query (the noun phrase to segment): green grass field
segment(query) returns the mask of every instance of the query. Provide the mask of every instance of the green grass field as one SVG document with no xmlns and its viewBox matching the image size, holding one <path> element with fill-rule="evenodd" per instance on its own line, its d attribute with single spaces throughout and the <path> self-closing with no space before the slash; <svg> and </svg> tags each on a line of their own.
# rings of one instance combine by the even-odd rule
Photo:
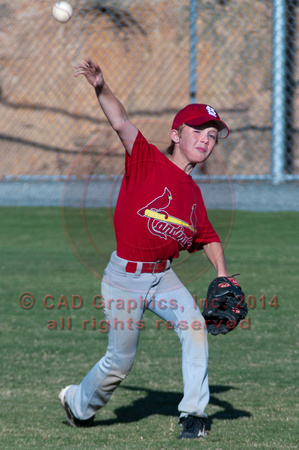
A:
<svg viewBox="0 0 299 450">
<path fill-rule="evenodd" d="M 226 251 L 229 270 L 233 273 L 240 272 L 239 280 L 247 296 L 250 307 L 248 323 L 225 336 L 209 337 L 210 354 L 209 371 L 211 397 L 207 412 L 209 416 L 208 437 L 204 440 L 178 441 L 177 407 L 182 395 L 181 358 L 180 344 L 174 332 L 162 326 L 156 328 L 156 316 L 146 312 L 137 357 L 132 372 L 115 393 L 107 406 L 97 413 L 94 427 L 87 429 L 73 429 L 66 425 L 64 413 L 58 401 L 58 392 L 67 384 L 78 383 L 105 351 L 107 336 L 97 325 L 104 317 L 103 312 L 92 307 L 92 298 L 100 292 L 100 279 L 84 266 L 74 254 L 65 236 L 59 208 L 1 208 L 1 281 L 0 285 L 1 301 L 1 426 L 0 449 L 28 448 L 147 449 L 176 449 L 203 448 L 207 449 L 298 448 L 298 415 L 296 394 L 298 369 L 296 344 L 298 295 L 299 213 L 268 213 L 236 212 Z M 68 210 L 69 234 L 77 239 L 76 246 L 95 270 L 101 271 L 115 243 L 107 210 L 91 211 L 89 221 L 100 230 L 93 235 L 99 239 L 102 254 L 95 255 L 86 248 L 84 254 L 84 236 L 76 227 L 77 211 Z M 204 261 L 199 261 L 201 276 L 188 281 L 188 288 L 198 299 L 205 297 L 208 284 L 215 276 L 213 269 L 206 270 Z M 187 280 L 196 260 L 177 264 L 177 274 Z M 34 307 L 26 309 L 19 304 L 19 297 L 24 292 L 31 293 L 35 299 Z M 219 224 L 224 212 L 215 212 Z M 77 308 L 81 298 L 71 296 L 82 296 L 82 307 Z"/>
</svg>

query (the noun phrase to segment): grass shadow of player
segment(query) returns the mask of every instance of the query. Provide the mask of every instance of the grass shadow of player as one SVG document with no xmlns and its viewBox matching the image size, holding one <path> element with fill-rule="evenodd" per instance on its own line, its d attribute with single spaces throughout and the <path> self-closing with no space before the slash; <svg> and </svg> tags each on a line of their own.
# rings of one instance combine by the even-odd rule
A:
<svg viewBox="0 0 299 450">
<path fill-rule="evenodd" d="M 104 420 L 99 419 L 94 421 L 94 426 L 104 425 L 108 426 L 118 423 L 126 423 L 137 422 L 145 418 L 155 414 L 178 417 L 177 407 L 182 398 L 182 394 L 177 392 L 166 392 L 130 386 L 121 386 L 121 388 L 132 391 L 146 392 L 146 396 L 142 396 L 134 401 L 129 405 L 119 407 L 114 410 L 116 418 Z M 251 415 L 248 411 L 236 409 L 229 402 L 218 399 L 217 394 L 223 393 L 236 388 L 229 386 L 210 386 L 210 404 L 217 406 L 222 409 L 209 416 L 207 423 L 207 429 L 209 430 L 214 419 L 223 420 L 232 420 L 244 417 L 250 417 Z"/>
</svg>

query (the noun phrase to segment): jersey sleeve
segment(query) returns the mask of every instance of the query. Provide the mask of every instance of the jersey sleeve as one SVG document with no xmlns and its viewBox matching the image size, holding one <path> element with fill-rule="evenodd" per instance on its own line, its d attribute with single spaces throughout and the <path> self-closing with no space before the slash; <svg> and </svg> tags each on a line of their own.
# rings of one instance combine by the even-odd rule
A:
<svg viewBox="0 0 299 450">
<path fill-rule="evenodd" d="M 131 155 L 126 154 L 125 159 L 125 178 L 129 181 L 131 186 L 135 188 L 143 182 L 151 171 L 154 165 L 157 164 L 157 160 L 159 151 L 155 146 L 149 143 L 139 130 L 136 138 L 132 148 Z"/>
<path fill-rule="evenodd" d="M 208 220 L 205 226 L 202 230 L 200 234 L 195 239 L 193 243 L 189 249 L 188 250 L 189 253 L 193 253 L 199 251 L 203 249 L 204 245 L 209 244 L 207 243 L 217 242 L 221 243 L 221 241 L 218 235 L 213 228 L 209 221 Z"/>
</svg>

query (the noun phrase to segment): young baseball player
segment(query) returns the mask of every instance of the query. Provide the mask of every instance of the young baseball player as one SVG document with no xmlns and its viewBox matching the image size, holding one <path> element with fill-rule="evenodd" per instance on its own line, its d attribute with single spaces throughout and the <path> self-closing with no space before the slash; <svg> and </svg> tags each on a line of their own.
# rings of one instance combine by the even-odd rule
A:
<svg viewBox="0 0 299 450">
<path fill-rule="evenodd" d="M 191 104 L 179 111 L 173 121 L 170 134 L 172 145 L 168 155 L 161 152 L 145 138 L 129 119 L 123 106 L 110 89 L 104 79 L 100 67 L 91 60 L 85 62 L 77 66 L 75 76 L 84 75 L 89 83 L 94 87 L 99 103 L 111 126 L 118 135 L 125 149 L 125 172 L 116 207 L 114 221 L 117 246 L 104 273 L 102 281 L 102 294 L 105 307 L 105 316 L 109 326 L 107 352 L 78 385 L 71 385 L 61 390 L 59 397 L 65 409 L 68 423 L 76 427 L 88 426 L 92 423 L 95 413 L 107 403 L 113 392 L 131 370 L 136 353 L 143 313 L 147 309 L 155 313 L 162 319 L 171 323 L 181 342 L 184 394 L 179 406 L 179 423 L 183 426 L 179 439 L 205 437 L 206 406 L 209 400 L 209 393 L 207 367 L 208 361 L 208 348 L 205 322 L 191 295 L 171 269 L 171 262 L 183 250 L 190 252 L 203 250 L 219 276 L 228 276 L 222 245 L 218 236 L 209 222 L 200 189 L 190 176 L 192 169 L 210 156 L 219 138 L 226 138 L 230 130 L 211 106 L 202 104 Z"/>
</svg>

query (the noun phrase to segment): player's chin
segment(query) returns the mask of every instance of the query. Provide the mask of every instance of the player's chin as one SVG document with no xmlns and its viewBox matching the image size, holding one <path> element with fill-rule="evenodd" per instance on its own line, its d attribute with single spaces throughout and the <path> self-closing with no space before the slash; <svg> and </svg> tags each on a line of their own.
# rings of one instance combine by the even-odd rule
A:
<svg viewBox="0 0 299 450">
<path fill-rule="evenodd" d="M 199 164 L 203 163 L 209 158 L 210 154 L 211 153 L 207 154 L 209 153 L 203 153 L 196 158 L 197 159 L 196 163 Z"/>
<path fill-rule="evenodd" d="M 201 151 L 196 154 L 196 163 L 200 164 L 201 163 L 205 162 L 209 157 L 211 155 L 212 151 Z"/>
</svg>

